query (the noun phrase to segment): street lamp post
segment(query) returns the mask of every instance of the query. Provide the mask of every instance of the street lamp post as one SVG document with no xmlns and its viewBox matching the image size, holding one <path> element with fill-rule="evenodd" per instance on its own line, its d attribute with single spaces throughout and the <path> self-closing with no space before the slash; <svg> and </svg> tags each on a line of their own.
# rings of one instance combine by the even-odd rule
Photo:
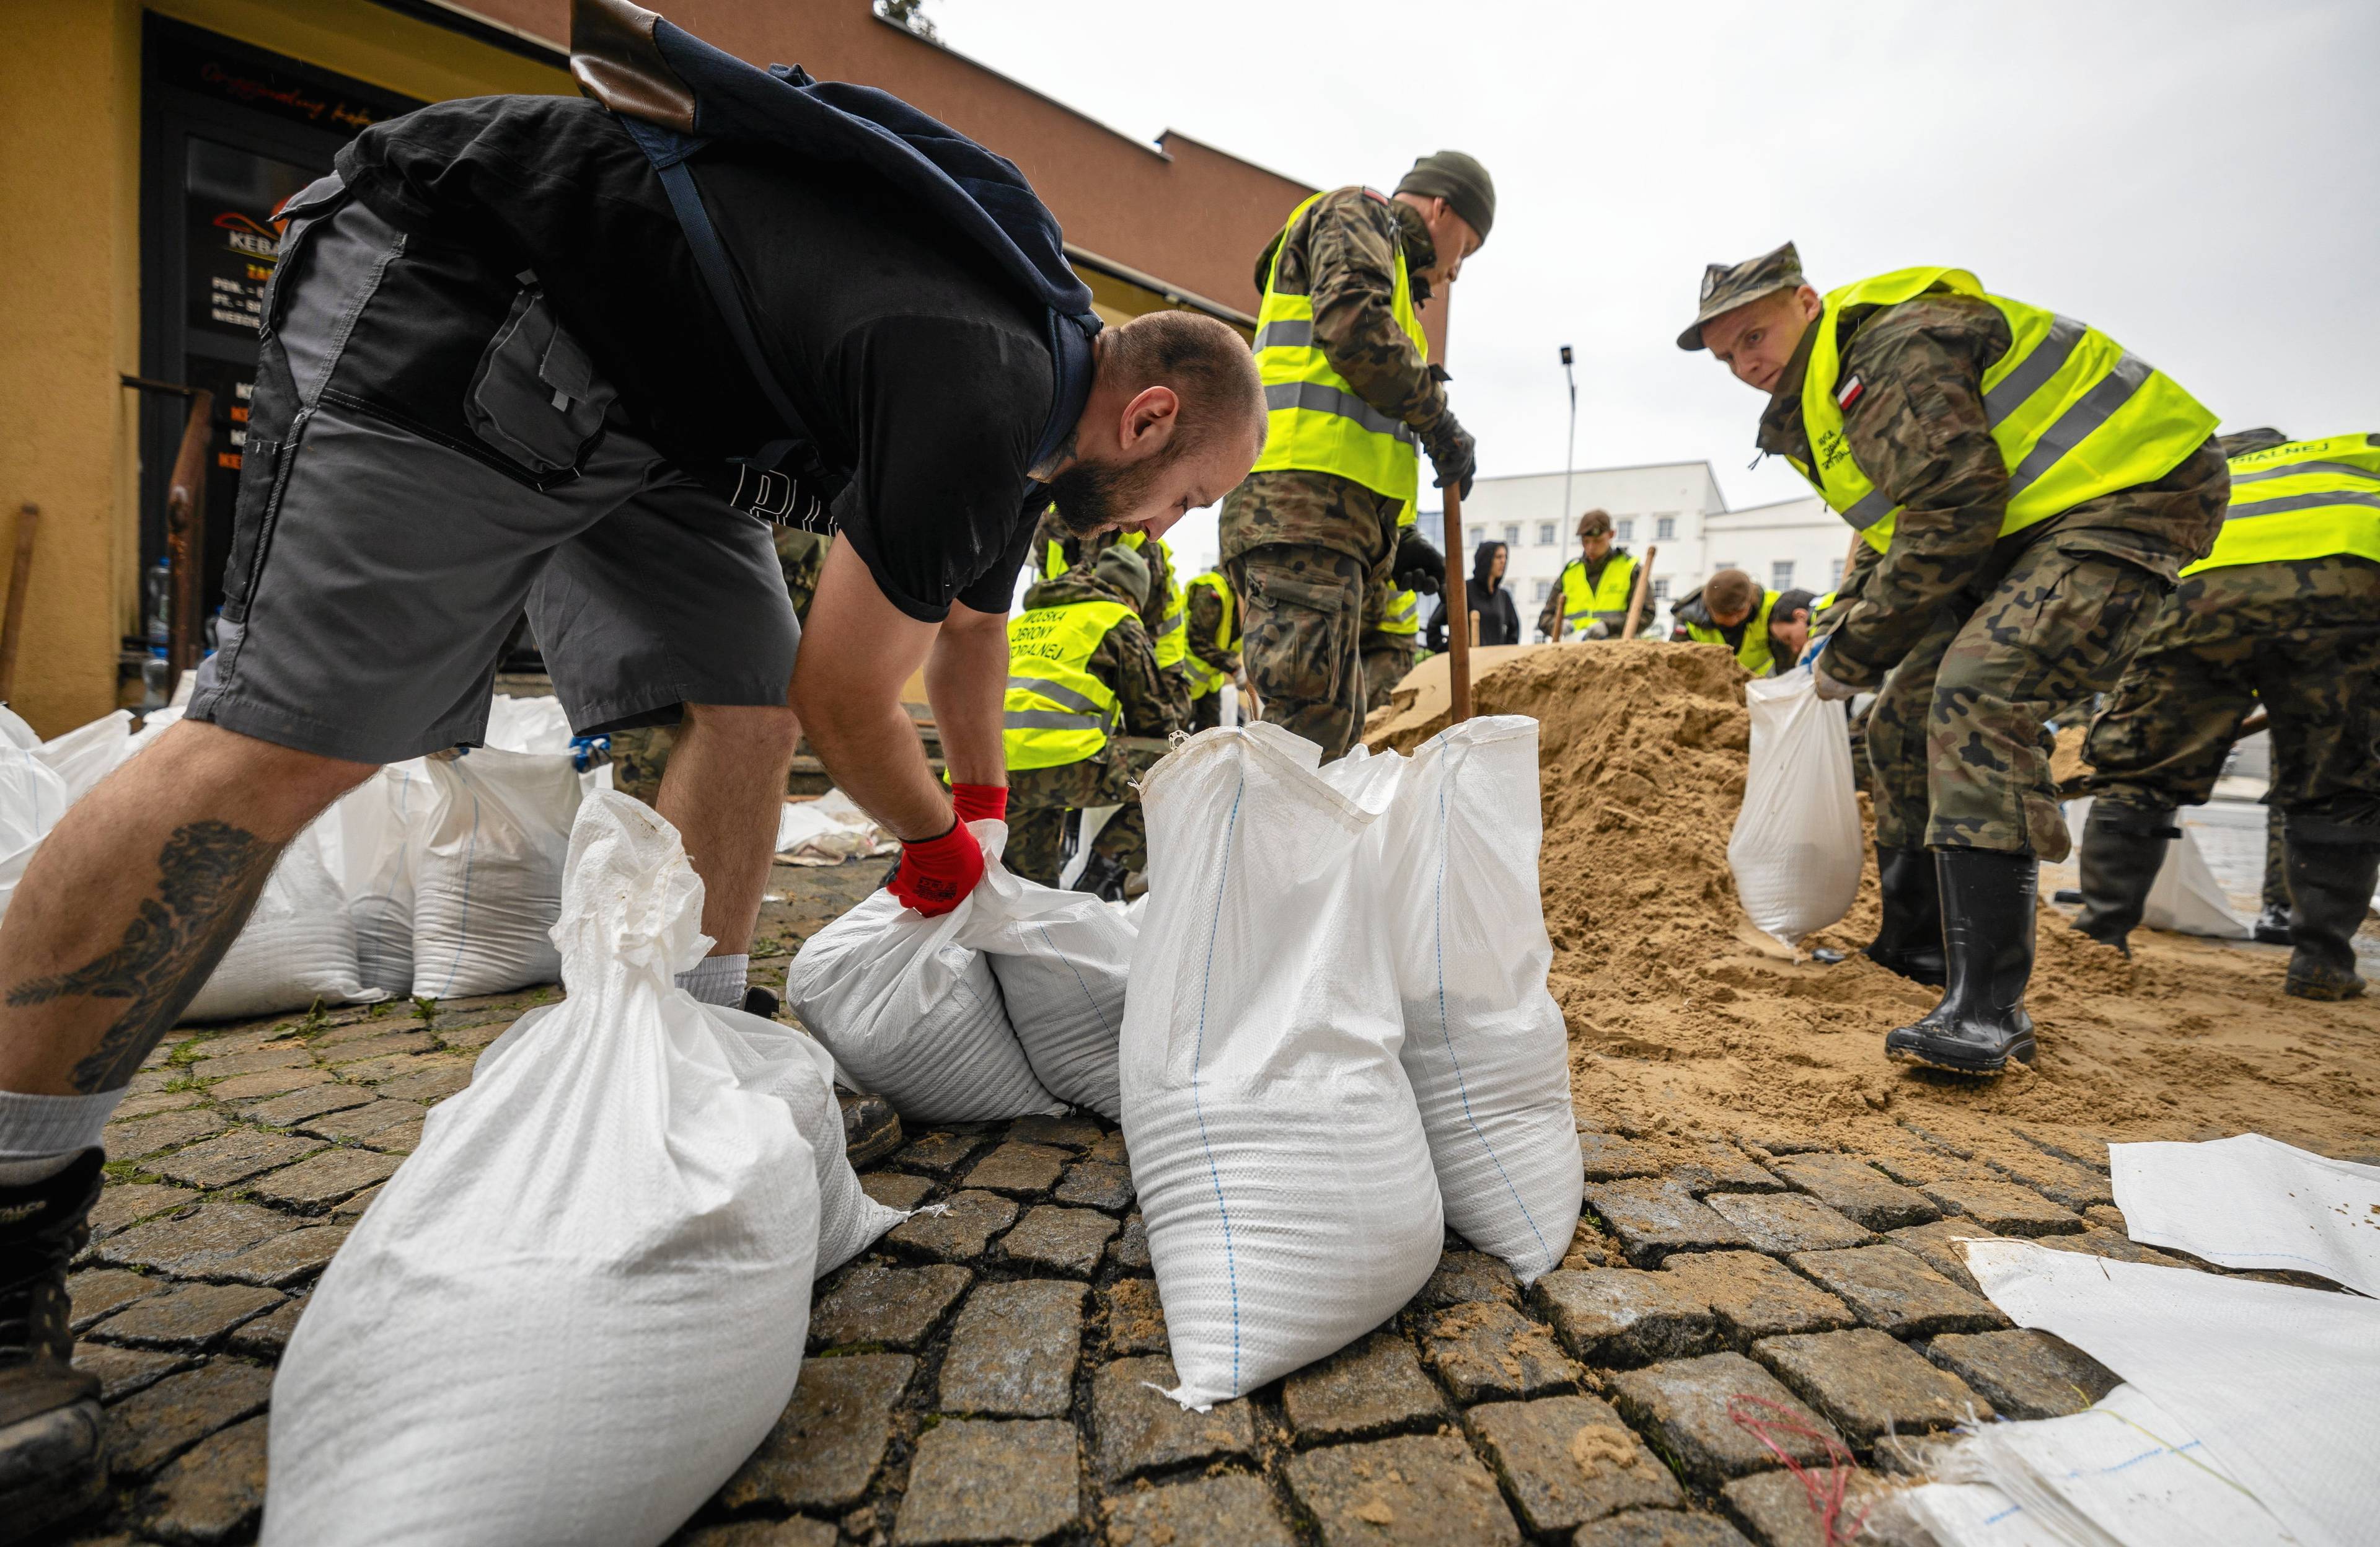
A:
<svg viewBox="0 0 2380 1547">
<path fill-rule="evenodd" d="M 1576 413 L 1576 392 L 1573 368 L 1573 349 L 1566 344 L 1560 347 L 1560 359 L 1565 373 L 1569 400 L 1569 434 L 1566 445 L 1564 494 L 1561 519 L 1566 525 L 1575 514 L 1571 507 L 1572 468 L 1574 460 Z"/>
</svg>

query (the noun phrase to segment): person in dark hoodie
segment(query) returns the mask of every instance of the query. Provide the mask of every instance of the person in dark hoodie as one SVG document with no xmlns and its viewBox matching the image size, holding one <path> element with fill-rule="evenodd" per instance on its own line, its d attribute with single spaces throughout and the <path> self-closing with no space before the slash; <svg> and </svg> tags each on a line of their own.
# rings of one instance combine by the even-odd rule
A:
<svg viewBox="0 0 2380 1547">
<path fill-rule="evenodd" d="M 1498 541 L 1483 541 L 1475 549 L 1474 566 L 1466 584 L 1465 607 L 1478 617 L 1478 634 L 1475 643 L 1481 646 L 1522 643 L 1518 613 L 1512 591 L 1501 583 L 1508 559 L 1507 544 Z M 1442 601 L 1428 627 L 1427 647 L 1436 652 L 1447 649 L 1447 608 Z"/>
</svg>

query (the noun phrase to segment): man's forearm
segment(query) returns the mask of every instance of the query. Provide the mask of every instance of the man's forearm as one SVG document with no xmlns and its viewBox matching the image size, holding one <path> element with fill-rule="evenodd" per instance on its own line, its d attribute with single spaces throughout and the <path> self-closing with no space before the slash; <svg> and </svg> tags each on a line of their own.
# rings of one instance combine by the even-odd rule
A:
<svg viewBox="0 0 2380 1547">
<path fill-rule="evenodd" d="M 1971 582 L 1988 559 L 1998 534 L 2002 505 L 1992 504 L 1952 510 L 1901 511 L 1889 549 L 1867 578 L 1829 647 L 1830 667 L 1840 680 L 1859 688 L 1876 687 L 1934 623 L 1937 609 Z"/>
<path fill-rule="evenodd" d="M 832 780 L 880 823 L 905 841 L 929 838 L 948 829 L 953 820 L 948 797 L 933 778 L 914 722 L 897 701 L 888 707 L 852 701 L 827 714 L 805 713 L 804 729 Z"/>
<path fill-rule="evenodd" d="M 1003 707 L 1010 656 L 1004 616 L 984 621 L 990 615 L 968 615 L 964 622 L 955 615 L 938 637 L 924 671 L 928 695 L 935 715 L 946 766 L 953 784 L 1005 786 Z"/>
</svg>

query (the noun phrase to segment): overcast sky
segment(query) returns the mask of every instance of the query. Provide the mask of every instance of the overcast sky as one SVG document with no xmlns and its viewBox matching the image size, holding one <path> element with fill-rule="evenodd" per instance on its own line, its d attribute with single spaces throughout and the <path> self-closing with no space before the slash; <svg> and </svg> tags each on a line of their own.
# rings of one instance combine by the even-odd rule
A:
<svg viewBox="0 0 2380 1547">
<path fill-rule="evenodd" d="M 1577 347 L 1579 467 L 1708 458 L 1732 507 L 1797 496 L 1806 486 L 1776 460 L 1747 472 L 1760 397 L 1675 344 L 1707 261 L 1734 262 L 1791 238 L 1819 288 L 1925 262 L 1972 268 L 1990 289 L 2090 321 L 2170 373 L 2234 427 L 2269 423 L 2302 438 L 2380 426 L 2380 4 L 2007 1 L 1896 5 L 1326 3 L 1322 0 L 1212 0 L 1145 6 L 1109 0 L 929 0 L 945 43 L 1143 140 L 1169 127 L 1318 186 L 1391 186 L 1415 155 L 1448 146 L 1477 154 L 1496 177 L 1500 200 L 1494 236 L 1454 289 L 1449 355 L 1454 401 L 1489 476 L 1560 469 L 1567 413 L 1557 346 Z M 1192 562 L 1214 556 L 1213 520 L 1185 521 L 1176 546 Z"/>
</svg>

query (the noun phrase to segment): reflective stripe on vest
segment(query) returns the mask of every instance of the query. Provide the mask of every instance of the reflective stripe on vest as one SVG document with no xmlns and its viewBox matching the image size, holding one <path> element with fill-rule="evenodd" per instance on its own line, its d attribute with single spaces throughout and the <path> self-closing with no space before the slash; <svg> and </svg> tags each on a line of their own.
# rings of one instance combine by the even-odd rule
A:
<svg viewBox="0 0 2380 1547">
<path fill-rule="evenodd" d="M 1762 602 L 1744 624 L 1741 643 L 1732 647 L 1736 660 L 1756 677 L 1770 675 L 1775 664 L 1768 629 L 1769 619 L 1779 592 L 1764 591 Z M 1729 642 L 1721 629 L 1713 624 L 1699 624 L 1682 620 L 1691 640 L 1725 645 Z"/>
<path fill-rule="evenodd" d="M 2210 555 L 2180 571 L 2184 576 L 2216 567 L 2350 554 L 2380 563 L 2380 435 L 2352 434 L 2314 441 L 2298 442 L 2230 458 L 2231 492 L 2225 518 Z"/>
<path fill-rule="evenodd" d="M 1985 292 L 1973 274 L 1952 268 L 1915 268 L 1887 274 L 1836 290 L 1825 298 L 1803 388 L 1802 408 L 1815 466 L 1791 459 L 1835 510 L 1880 553 L 1888 547 L 1898 507 L 1858 467 L 1844 430 L 1844 413 L 1837 396 L 1841 361 L 1836 322 L 1851 306 L 1900 304 L 1936 286 L 1988 301 L 2003 315 L 2011 335 L 2011 347 L 1981 377 L 1986 420 L 2010 476 L 2000 536 L 2018 531 L 2095 497 L 2161 478 L 2197 450 L 2217 420 L 2170 379 L 2095 329 L 2035 307 Z"/>
<path fill-rule="evenodd" d="M 1410 590 L 1391 590 L 1383 615 L 1375 631 L 1393 635 L 1415 635 L 1419 631 L 1417 593 Z"/>
<path fill-rule="evenodd" d="M 1253 470 L 1305 469 L 1343 476 L 1390 498 L 1412 500 L 1418 489 L 1416 439 L 1408 427 L 1363 400 L 1313 341 L 1311 296 L 1284 294 L 1275 288 L 1281 259 L 1278 250 L 1260 305 L 1255 347 L 1269 416 L 1268 441 Z M 1427 359 L 1427 345 L 1413 298 L 1408 268 L 1399 243 L 1390 304 L 1393 317 L 1422 359 Z M 1323 195 L 1318 194 L 1300 204 L 1283 226 L 1282 251 L 1290 232 Z"/>
<path fill-rule="evenodd" d="M 1609 555 L 1597 585 L 1588 586 L 1584 558 L 1572 560 L 1560 574 L 1560 584 L 1563 598 L 1562 630 L 1566 633 L 1574 630 L 1583 634 L 1597 614 L 1613 613 L 1625 614 L 1635 579 L 1636 564 L 1632 555 L 1616 553 Z"/>
<path fill-rule="evenodd" d="M 1220 650 L 1231 651 L 1237 647 L 1239 640 L 1234 596 L 1228 581 L 1220 572 L 1208 571 L 1190 579 L 1185 588 L 1184 615 L 1186 624 L 1186 591 L 1198 589 L 1212 590 L 1220 600 L 1220 620 L 1213 643 Z M 1202 698 L 1220 691 L 1227 677 L 1186 649 L 1187 638 L 1185 626 L 1184 664 L 1194 698 Z"/>
<path fill-rule="evenodd" d="M 1133 610 L 1118 602 L 1078 602 L 1029 610 L 1010 620 L 1011 666 L 1003 704 L 1003 741 L 1007 766 L 1012 770 L 1029 770 L 1079 762 L 1101 752 L 1121 721 L 1121 706 L 1115 691 L 1089 671 L 1088 660 L 1100 642 Z"/>
</svg>

